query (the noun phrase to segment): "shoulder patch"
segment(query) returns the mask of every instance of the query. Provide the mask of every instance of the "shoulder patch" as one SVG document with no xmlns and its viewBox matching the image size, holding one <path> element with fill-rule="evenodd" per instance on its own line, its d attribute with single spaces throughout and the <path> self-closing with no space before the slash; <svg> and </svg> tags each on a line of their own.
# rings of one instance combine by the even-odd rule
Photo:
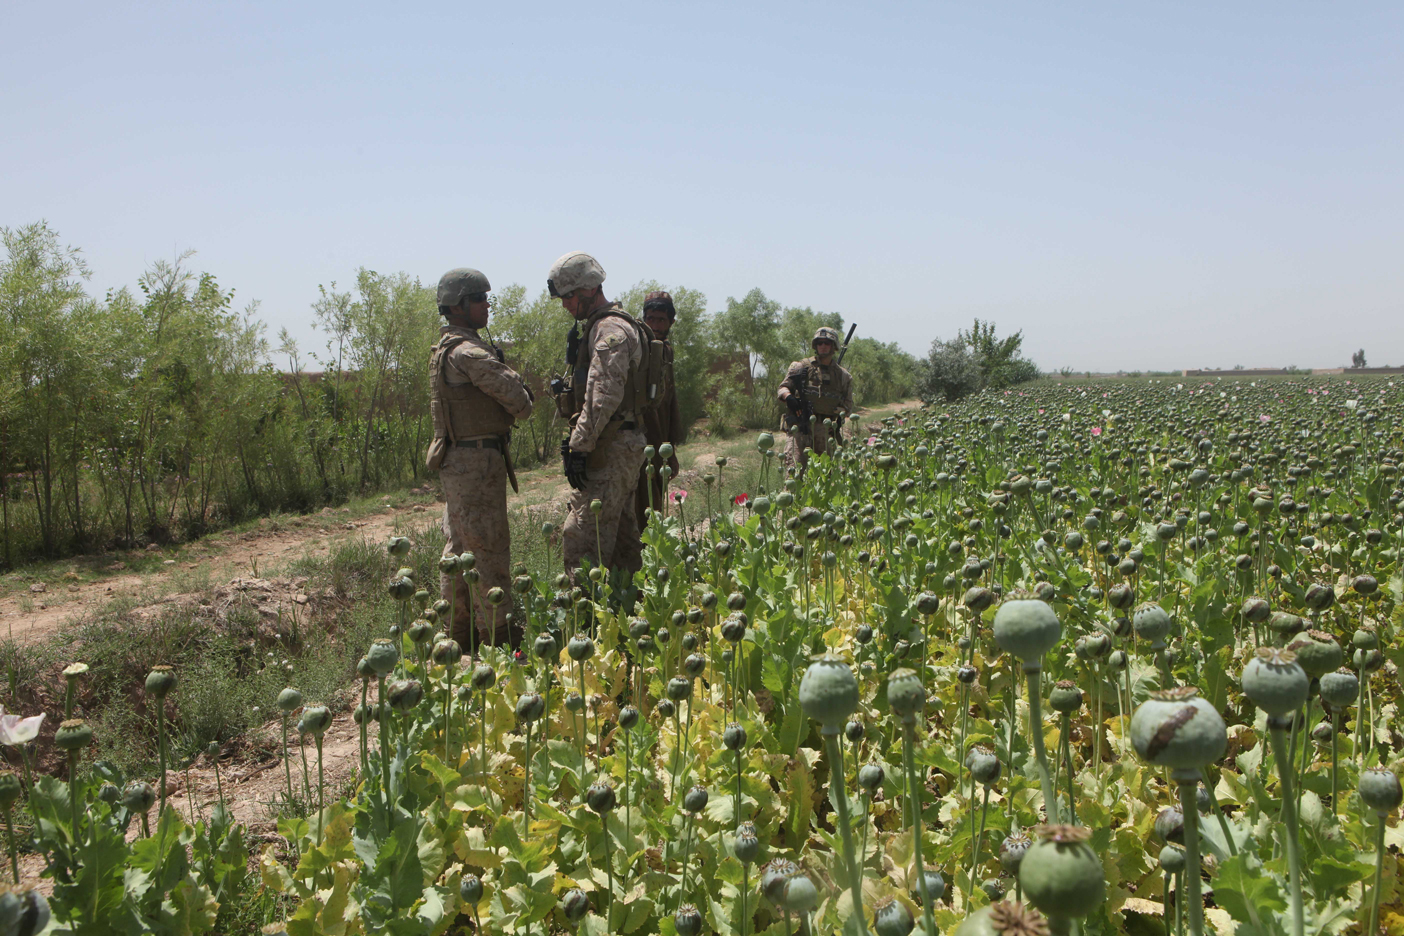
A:
<svg viewBox="0 0 1404 936">
<path fill-rule="evenodd" d="M 464 350 L 464 354 L 468 357 L 473 359 L 480 360 L 490 357 L 490 353 L 487 349 L 476 346 L 469 346 Z"/>
<path fill-rule="evenodd" d="M 625 339 L 623 335 L 616 332 L 607 335 L 595 344 L 595 351 L 608 351 L 616 348 L 623 343 Z"/>
</svg>

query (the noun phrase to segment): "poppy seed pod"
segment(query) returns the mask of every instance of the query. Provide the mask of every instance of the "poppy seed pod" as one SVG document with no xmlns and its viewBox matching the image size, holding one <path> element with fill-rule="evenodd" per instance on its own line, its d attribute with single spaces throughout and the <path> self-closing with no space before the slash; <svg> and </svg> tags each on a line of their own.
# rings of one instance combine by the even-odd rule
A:
<svg viewBox="0 0 1404 936">
<path fill-rule="evenodd" d="M 1025 854 L 1032 845 L 1032 838 L 1022 830 L 1013 832 L 1002 841 L 999 851 L 999 862 L 1005 873 L 1016 876 L 1020 865 Z"/>
<path fill-rule="evenodd" d="M 692 680 L 686 677 L 678 676 L 670 679 L 665 688 L 666 696 L 674 702 L 680 702 L 689 699 L 692 694 Z"/>
<path fill-rule="evenodd" d="M 676 705 L 672 700 L 665 698 L 658 701 L 653 710 L 660 718 L 665 719 L 672 718 L 676 713 Z"/>
<path fill-rule="evenodd" d="M 1379 639 L 1376 630 L 1372 627 L 1361 627 L 1355 631 L 1352 640 L 1352 646 L 1357 650 L 1374 650 L 1378 648 L 1379 644 Z"/>
<path fill-rule="evenodd" d="M 525 724 L 529 724 L 539 719 L 545 711 L 545 700 L 538 693 L 525 693 L 519 696 L 515 708 L 515 713 L 518 720 Z"/>
<path fill-rule="evenodd" d="M 407 555 L 411 547 L 411 542 L 407 537 L 401 536 L 391 536 L 386 543 L 386 547 L 387 551 L 391 556 L 400 557 Z"/>
<path fill-rule="evenodd" d="M 1111 639 L 1107 634 L 1100 632 L 1084 635 L 1077 638 L 1074 644 L 1074 650 L 1079 659 L 1086 660 L 1092 660 L 1099 659 L 1107 655 L 1111 649 Z"/>
<path fill-rule="evenodd" d="M 593 657 L 595 650 L 595 644 L 590 637 L 583 635 L 577 635 L 568 642 L 566 649 L 571 659 L 577 662 L 582 662 Z"/>
<path fill-rule="evenodd" d="M 1171 620 L 1168 614 L 1156 603 L 1145 603 L 1137 607 L 1132 619 L 1137 638 L 1154 642 L 1163 639 L 1170 632 Z"/>
<path fill-rule="evenodd" d="M 623 730 L 632 730 L 638 723 L 640 716 L 639 710 L 635 706 L 627 705 L 619 711 L 618 721 L 619 725 Z"/>
<path fill-rule="evenodd" d="M 51 921 L 51 911 L 47 900 L 40 891 L 32 887 L 17 885 L 3 885 L 0 889 L 0 930 L 8 936 L 34 936 L 47 930 Z"/>
<path fill-rule="evenodd" d="M 463 658 L 463 650 L 456 640 L 444 639 L 435 643 L 431 652 L 431 657 L 434 663 L 442 666 L 455 665 Z"/>
<path fill-rule="evenodd" d="M 53 738 L 55 746 L 70 753 L 82 749 L 91 743 L 93 736 L 93 729 L 82 719 L 70 719 L 62 721 Z"/>
<path fill-rule="evenodd" d="M 1344 652 L 1331 634 L 1318 630 L 1307 630 L 1288 643 L 1286 649 L 1294 653 L 1298 663 L 1310 678 L 1319 679 L 1327 673 L 1341 666 L 1344 659 Z"/>
<path fill-rule="evenodd" d="M 469 873 L 463 876 L 460 881 L 459 893 L 460 901 L 469 906 L 475 907 L 481 901 L 483 893 L 483 884 L 477 875 Z"/>
<path fill-rule="evenodd" d="M 709 794 L 706 788 L 699 785 L 692 787 L 684 794 L 683 807 L 685 811 L 696 814 L 701 813 L 706 807 L 709 798 Z"/>
<path fill-rule="evenodd" d="M 1026 669 L 1041 668 L 1042 657 L 1057 644 L 1062 632 L 1061 625 L 1054 610 L 1044 600 L 1006 600 L 996 613 L 993 624 L 994 637 L 1000 648 L 1023 661 Z"/>
<path fill-rule="evenodd" d="M 1241 612 L 1245 620 L 1254 624 L 1265 623 L 1272 613 L 1270 606 L 1266 600 L 1260 597 L 1248 597 L 1243 603 Z"/>
<path fill-rule="evenodd" d="M 559 903 L 559 907 L 570 923 L 575 924 L 580 922 L 590 910 L 590 901 L 584 891 L 578 888 L 572 888 L 563 895 Z"/>
<path fill-rule="evenodd" d="M 574 713 L 581 711 L 585 705 L 585 700 L 582 694 L 576 690 L 572 690 L 566 694 L 563 704 L 567 711 Z"/>
<path fill-rule="evenodd" d="M 857 778 L 858 785 L 870 795 L 883 785 L 885 777 L 885 771 L 881 766 L 875 763 L 870 763 L 858 769 Z"/>
<path fill-rule="evenodd" d="M 1319 679 L 1322 702 L 1334 709 L 1342 709 L 1356 702 L 1358 698 L 1359 686 L 1359 678 L 1355 672 L 1344 668 L 1322 675 Z"/>
<path fill-rule="evenodd" d="M 924 591 L 917 596 L 914 603 L 919 613 L 926 616 L 934 615 L 939 609 L 940 605 L 940 598 L 932 592 Z"/>
<path fill-rule="evenodd" d="M 280 710 L 285 713 L 290 713 L 298 708 L 302 705 L 303 699 L 302 694 L 295 688 L 289 687 L 282 690 L 277 697 L 277 705 Z"/>
<path fill-rule="evenodd" d="M 150 671 L 145 682 L 145 692 L 157 699 L 164 699 L 176 686 L 177 678 L 173 668 L 167 665 L 155 665 Z"/>
<path fill-rule="evenodd" d="M 975 746 L 967 755 L 965 759 L 965 765 L 971 772 L 973 778 L 984 785 L 989 786 L 997 781 L 1001 772 L 1001 766 L 997 756 L 991 749 L 981 746 Z"/>
<path fill-rule="evenodd" d="M 126 784 L 122 792 L 122 803 L 125 808 L 134 813 L 144 813 L 149 811 L 156 802 L 157 796 L 155 789 L 150 783 L 140 780 L 133 780 Z"/>
<path fill-rule="evenodd" d="M 1081 708 L 1083 701 L 1083 692 L 1074 682 L 1067 680 L 1059 680 L 1050 693 L 1049 698 L 1050 707 L 1061 714 L 1070 714 Z"/>
<path fill-rule="evenodd" d="M 470 684 L 474 691 L 485 692 L 493 687 L 498 679 L 494 668 L 489 664 L 484 663 L 478 665 L 474 670 L 470 679 Z"/>
<path fill-rule="evenodd" d="M 745 864 L 749 864 L 757 857 L 760 844 L 756 828 L 752 822 L 747 821 L 741 823 L 738 827 L 734 842 L 734 852 L 738 860 Z"/>
<path fill-rule="evenodd" d="M 1398 807 L 1404 799 L 1404 791 L 1398 778 L 1392 771 L 1384 768 L 1369 768 L 1361 772 L 1358 785 L 1358 789 L 1362 803 L 1382 817 Z"/>
<path fill-rule="evenodd" d="M 1178 687 L 1174 689 L 1153 692 L 1151 698 L 1136 709 L 1133 715 L 1130 730 L 1133 746 L 1140 757 L 1150 763 L 1173 769 L 1198 769 L 1219 759 L 1227 749 L 1227 730 L 1224 720 L 1208 701 L 1200 697 L 1194 687 Z"/>
<path fill-rule="evenodd" d="M 1256 655 L 1244 668 L 1241 681 L 1244 694 L 1270 717 L 1283 717 L 1299 709 L 1306 701 L 1310 686 L 1310 680 L 1292 651 L 1271 647 L 1259 647 Z"/>
<path fill-rule="evenodd" d="M 591 785 L 586 792 L 586 802 L 590 809 L 599 814 L 603 814 L 611 811 L 617 806 L 617 797 L 613 786 L 606 781 L 601 780 Z"/>
<path fill-rule="evenodd" d="M 725 748 L 732 751 L 738 751 L 745 747 L 748 739 L 746 729 L 740 723 L 732 722 L 725 727 L 722 738 Z"/>
<path fill-rule="evenodd" d="M 1105 898 L 1106 883 L 1101 861 L 1087 843 L 1092 830 L 1086 827 L 1054 825 L 1034 827 L 1039 839 L 1025 855 L 1019 869 L 1019 881 L 1026 897 L 1042 912 L 1063 917 L 1082 918 L 1096 910 Z"/>
<path fill-rule="evenodd" d="M 916 890 L 918 902 L 926 906 L 929 902 L 932 906 L 943 898 L 946 888 L 946 882 L 938 870 L 928 868 L 923 871 L 922 877 L 919 881 L 919 886 Z"/>
<path fill-rule="evenodd" d="M 1378 589 L 1378 582 L 1374 576 L 1367 574 L 1362 574 L 1356 576 L 1352 581 L 1351 586 L 1354 591 L 1364 596 L 1373 595 Z"/>
<path fill-rule="evenodd" d="M 1271 614 L 1267 622 L 1267 627 L 1283 639 L 1288 639 L 1306 628 L 1306 624 L 1300 616 L 1287 612 L 1279 611 Z"/>
<path fill-rule="evenodd" d="M 1131 587 L 1123 583 L 1118 583 L 1110 588 L 1107 594 L 1107 601 L 1110 606 L 1118 610 L 1124 610 L 1132 605 L 1135 599 L 1135 592 Z"/>
<path fill-rule="evenodd" d="M 759 885 L 762 895 L 775 906 L 782 907 L 783 903 L 786 883 L 794 875 L 799 873 L 799 867 L 787 859 L 776 858 L 766 864 L 762 870 L 761 879 Z"/>
<path fill-rule="evenodd" d="M 685 674 L 694 678 L 699 676 L 705 671 L 707 663 L 706 658 L 700 654 L 693 653 L 688 655 L 683 662 L 682 667 Z"/>
<path fill-rule="evenodd" d="M 704 922 L 701 913 L 694 904 L 686 903 L 679 906 L 675 912 L 673 922 L 677 936 L 698 936 L 701 932 Z"/>
<path fill-rule="evenodd" d="M 1178 873 L 1184 869 L 1187 859 L 1186 854 L 1182 848 L 1173 844 L 1166 844 L 1159 853 L 1159 864 L 1163 871 L 1170 873 Z"/>
<path fill-rule="evenodd" d="M 845 738 L 851 743 L 856 744 L 860 743 L 864 738 L 866 734 L 866 730 L 864 725 L 861 721 L 851 720 L 845 725 L 844 732 Z"/>
<path fill-rule="evenodd" d="M 410 624 L 406 630 L 406 635 L 417 645 L 426 643 L 432 635 L 434 629 L 432 623 L 426 619 L 421 618 L 414 621 Z"/>
<path fill-rule="evenodd" d="M 962 599 L 962 603 L 974 613 L 979 614 L 992 605 L 995 599 L 994 593 L 989 589 L 982 586 L 976 586 L 968 589 Z"/>
<path fill-rule="evenodd" d="M 399 654 L 394 644 L 386 638 L 377 638 L 372 643 L 367 653 L 366 658 L 377 676 L 384 677 L 393 670 L 399 658 Z"/>
<path fill-rule="evenodd" d="M 878 900 L 873 906 L 874 922 L 874 930 L 878 936 L 908 936 L 913 931 L 915 923 L 911 911 L 904 903 L 889 896 Z"/>
<path fill-rule="evenodd" d="M 1307 590 L 1304 597 L 1304 602 L 1309 609 L 1315 612 L 1319 612 L 1329 609 L 1335 602 L 1335 594 L 1333 586 L 1317 583 L 1311 585 Z"/>
<path fill-rule="evenodd" d="M 977 910 L 967 917 L 955 931 L 955 936 L 1046 936 L 1050 931 L 1048 921 L 1035 909 L 1022 903 L 1001 900 Z"/>
<path fill-rule="evenodd" d="M 893 712 L 905 723 L 911 723 L 922 710 L 926 702 L 926 694 L 918 674 L 912 669 L 902 668 L 893 672 L 888 678 L 887 684 L 888 702 Z"/>
<path fill-rule="evenodd" d="M 387 698 L 393 710 L 403 713 L 410 711 L 418 705 L 423 697 L 423 688 L 417 679 L 397 680 L 387 687 Z"/>
<path fill-rule="evenodd" d="M 726 618 L 721 625 L 720 630 L 722 637 L 729 642 L 735 644 L 741 642 L 745 637 L 747 626 L 744 613 L 739 612 Z"/>
<path fill-rule="evenodd" d="M 799 699 L 806 716 L 821 723 L 821 732 L 826 735 L 837 734 L 850 715 L 857 709 L 859 701 L 859 688 L 856 678 L 847 664 L 836 658 L 826 655 L 813 661 L 803 676 L 799 689 Z"/>
<path fill-rule="evenodd" d="M 332 723 L 332 716 L 329 710 L 323 706 L 311 706 L 306 708 L 298 722 L 297 727 L 299 734 L 309 734 L 315 737 L 321 737 Z"/>
<path fill-rule="evenodd" d="M 392 599 L 398 602 L 405 602 L 412 598 L 416 590 L 413 581 L 407 577 L 397 577 L 390 580 L 387 586 L 387 592 Z"/>
<path fill-rule="evenodd" d="M 809 876 L 801 872 L 792 876 L 786 881 L 783 900 L 785 908 L 792 913 L 804 914 L 808 912 L 819 904 L 819 895 L 817 889 Z"/>
<path fill-rule="evenodd" d="M 1179 807 L 1167 807 L 1160 810 L 1154 822 L 1154 831 L 1164 842 L 1183 842 L 1184 817 Z"/>
</svg>

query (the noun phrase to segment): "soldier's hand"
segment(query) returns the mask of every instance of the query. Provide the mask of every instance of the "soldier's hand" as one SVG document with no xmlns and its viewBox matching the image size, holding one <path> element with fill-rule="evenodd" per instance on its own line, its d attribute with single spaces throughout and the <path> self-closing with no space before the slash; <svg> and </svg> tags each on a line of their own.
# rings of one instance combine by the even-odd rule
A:
<svg viewBox="0 0 1404 936">
<path fill-rule="evenodd" d="M 588 454 L 567 449 L 564 458 L 564 471 L 566 479 L 572 488 L 576 490 L 582 490 L 588 480 Z"/>
<path fill-rule="evenodd" d="M 804 414 L 805 405 L 803 399 L 799 394 L 791 393 L 785 398 L 785 404 L 790 411 L 797 416 Z"/>
</svg>

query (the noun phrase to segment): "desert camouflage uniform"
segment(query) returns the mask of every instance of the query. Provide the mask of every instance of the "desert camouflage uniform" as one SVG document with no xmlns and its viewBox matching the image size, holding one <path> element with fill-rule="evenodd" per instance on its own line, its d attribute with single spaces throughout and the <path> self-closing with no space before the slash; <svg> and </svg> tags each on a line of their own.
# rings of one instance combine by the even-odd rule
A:
<svg viewBox="0 0 1404 936">
<path fill-rule="evenodd" d="M 673 349 L 671 343 L 665 340 L 661 384 L 659 388 L 656 406 L 642 417 L 642 421 L 646 444 L 657 449 L 666 442 L 677 448 L 683 441 L 682 425 L 673 371 Z M 676 455 L 666 460 L 660 455 L 655 455 L 653 462 L 655 470 L 651 483 L 647 473 L 647 464 L 640 470 L 635 497 L 637 522 L 640 529 L 647 525 L 647 511 L 651 505 L 654 510 L 662 511 L 663 479 L 659 472 L 665 463 L 671 468 L 672 478 L 676 478 L 679 468 Z M 621 560 L 621 565 L 635 571 L 641 567 L 641 558 L 627 556 L 628 561 Z"/>
<path fill-rule="evenodd" d="M 812 432 L 807 418 L 801 419 L 786 411 L 784 425 L 788 436 L 784 456 L 785 467 L 801 470 L 807 465 L 808 450 L 812 449 L 817 454 L 825 454 L 829 449 L 830 429 L 823 424 L 825 419 L 833 420 L 837 428 L 841 426 L 839 419 L 854 410 L 851 375 L 846 369 L 835 363 L 824 365 L 818 363 L 817 357 L 811 357 L 791 364 L 781 386 L 801 395 L 813 408 L 815 419 Z"/>
<path fill-rule="evenodd" d="M 582 490 L 573 490 L 563 531 L 563 556 L 565 571 L 574 573 L 584 559 L 604 568 L 622 566 L 623 559 L 639 552 L 639 533 L 634 497 L 643 457 L 644 435 L 637 425 L 632 401 L 623 399 L 630 375 L 644 357 L 636 328 L 610 311 L 623 311 L 617 302 L 592 314 L 582 326 L 581 352 L 590 356 L 582 410 L 572 428 L 568 444 L 575 451 L 589 453 L 588 478 Z M 589 506 L 596 498 L 604 504 L 598 520 Z"/>
<path fill-rule="evenodd" d="M 503 434 L 474 432 L 473 426 L 502 421 L 501 414 L 490 411 L 495 402 L 512 421 L 530 417 L 533 403 L 519 374 L 496 358 L 496 349 L 473 329 L 444 326 L 436 353 L 446 339 L 465 339 L 448 351 L 442 374 L 450 388 L 471 384 L 489 398 L 476 406 L 462 407 L 454 413 L 454 442 L 479 442 L 479 447 L 451 445 L 444 456 L 440 476 L 446 499 L 442 525 L 446 540 L 444 555 L 472 552 L 480 578 L 472 597 L 472 619 L 481 639 L 498 643 L 508 635 L 504 616 L 512 607 L 507 602 L 497 607 L 496 634 L 492 632 L 493 610 L 483 597 L 492 587 L 500 587 L 511 597 L 510 542 L 506 498 L 507 468 L 501 446 L 506 443 Z M 441 597 L 454 602 L 455 616 L 450 633 L 467 648 L 470 590 L 460 574 L 441 575 Z M 482 441 L 497 442 L 498 448 L 482 447 Z"/>
</svg>

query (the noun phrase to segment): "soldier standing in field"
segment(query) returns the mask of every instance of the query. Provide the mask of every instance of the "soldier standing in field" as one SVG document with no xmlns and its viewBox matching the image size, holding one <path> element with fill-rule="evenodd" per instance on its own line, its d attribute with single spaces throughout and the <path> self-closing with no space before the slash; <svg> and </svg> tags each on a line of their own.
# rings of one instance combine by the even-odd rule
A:
<svg viewBox="0 0 1404 936">
<path fill-rule="evenodd" d="M 574 574 L 585 559 L 593 566 L 613 570 L 641 550 L 634 497 L 643 459 L 644 435 L 639 421 L 647 355 L 641 326 L 601 292 L 605 274 L 597 260 L 582 252 L 573 252 L 560 257 L 549 270 L 548 290 L 576 320 L 567 340 L 568 379 L 557 391 L 558 411 L 570 421 L 570 433 L 561 448 L 565 475 L 573 490 L 563 531 L 563 558 L 566 571 Z M 590 509 L 593 501 L 600 501 L 599 512 Z"/>
<path fill-rule="evenodd" d="M 494 610 L 483 597 L 496 586 L 510 596 L 510 541 L 505 490 L 510 475 L 516 488 L 510 461 L 510 431 L 517 420 L 529 417 L 533 407 L 531 396 L 521 377 L 504 363 L 502 352 L 478 332 L 488 324 L 488 279 L 479 271 L 461 267 L 444 274 L 437 287 L 437 304 L 445 322 L 430 357 L 431 409 L 435 436 L 426 459 L 427 468 L 439 471 L 446 500 L 442 524 L 446 539 L 444 555 L 474 554 L 479 575 L 478 587 L 471 589 L 458 572 L 441 575 L 441 597 L 453 600 L 455 619 L 449 626 L 451 635 L 465 647 L 472 647 L 468 626 L 470 612 L 480 640 L 495 644 L 506 642 L 515 647 L 521 640 L 520 626 L 509 629 L 505 619 L 511 605 L 498 606 L 494 630 Z"/>
<path fill-rule="evenodd" d="M 674 479 L 680 470 L 675 448 L 682 443 L 683 433 L 673 372 L 674 351 L 667 337 L 677 316 L 670 293 L 655 290 L 647 295 L 643 307 L 643 319 L 657 340 L 663 343 L 662 379 L 659 386 L 657 405 L 642 416 L 646 443 L 657 451 L 664 443 L 673 444 L 675 452 L 667 458 L 656 453 L 653 460 L 654 474 L 650 481 L 646 464 L 641 471 L 636 494 L 636 510 L 640 529 L 647 525 L 647 509 L 661 510 L 664 487 L 661 469 L 666 463 Z"/>
<path fill-rule="evenodd" d="M 777 394 L 778 398 L 787 408 L 784 424 L 788 437 L 784 459 L 786 467 L 801 473 L 807 464 L 808 449 L 822 455 L 828 451 L 831 432 L 824 420 L 833 421 L 832 436 L 838 442 L 843 418 L 854 410 L 850 373 L 835 361 L 839 340 L 838 332 L 832 328 L 820 327 L 812 340 L 814 356 L 791 364 Z"/>
</svg>

